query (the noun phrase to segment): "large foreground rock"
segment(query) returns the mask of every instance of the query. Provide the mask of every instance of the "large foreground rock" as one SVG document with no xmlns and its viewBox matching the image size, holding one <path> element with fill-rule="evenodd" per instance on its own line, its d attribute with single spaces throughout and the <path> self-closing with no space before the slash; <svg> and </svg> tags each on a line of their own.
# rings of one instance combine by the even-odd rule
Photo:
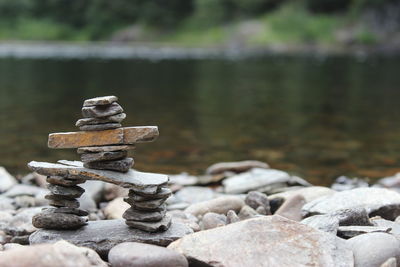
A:
<svg viewBox="0 0 400 267">
<path fill-rule="evenodd" d="M 353 256 L 351 251 L 347 249 L 345 242 L 333 235 L 316 230 L 310 227 L 284 218 L 279 216 L 267 216 L 256 218 L 201 232 L 194 233 L 172 243 L 167 247 L 185 255 L 191 263 L 206 264 L 219 267 L 224 266 L 321 266 L 328 267 L 353 266 Z"/>
<path fill-rule="evenodd" d="M 127 242 L 118 245 L 111 249 L 108 256 L 108 260 L 113 267 L 187 267 L 188 265 L 187 259 L 182 255 L 172 250 L 163 247 L 152 245 L 134 242 Z"/>
<path fill-rule="evenodd" d="M 55 230 L 40 230 L 31 235 L 29 239 L 31 244 L 48 243 L 52 243 L 63 239 L 71 243 L 79 246 L 83 246 L 91 248 L 104 257 L 106 257 L 110 249 L 116 245 L 125 242 L 139 242 L 165 246 L 187 234 L 193 233 L 192 229 L 182 223 L 177 222 L 173 222 L 167 231 L 155 233 L 149 233 L 136 229 L 130 228 L 126 225 L 124 220 L 103 220 L 101 221 L 90 221 L 88 225 L 76 230 L 57 231 Z"/>
<path fill-rule="evenodd" d="M 46 244 L 31 246 L 21 246 L 0 253 L 0 267 L 79 267 L 107 267 L 108 265 L 100 259 L 100 257 L 92 250 L 87 248 L 77 247 L 65 241 L 60 241 L 54 244 Z"/>
<path fill-rule="evenodd" d="M 400 215 L 400 194 L 391 190 L 379 188 L 358 188 L 356 189 L 339 192 L 329 196 L 318 198 L 302 207 L 306 216 L 318 214 L 328 214 L 333 213 L 339 210 L 345 209 L 364 208 L 370 216 L 378 215 L 387 219 L 393 220 Z"/>
</svg>

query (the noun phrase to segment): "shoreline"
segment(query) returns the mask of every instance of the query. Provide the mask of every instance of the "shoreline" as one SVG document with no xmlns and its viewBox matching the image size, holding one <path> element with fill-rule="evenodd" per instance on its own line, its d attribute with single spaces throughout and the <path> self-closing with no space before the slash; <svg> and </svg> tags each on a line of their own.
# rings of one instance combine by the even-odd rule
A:
<svg viewBox="0 0 400 267">
<path fill-rule="evenodd" d="M 149 43 L 132 43 L 96 42 L 83 43 L 71 42 L 32 42 L 8 41 L 6 42 L 0 42 L 0 58 L 35 59 L 103 59 L 107 60 L 120 59 L 165 60 L 177 60 L 190 59 L 194 60 L 209 59 L 226 59 L 230 60 L 247 59 L 274 56 L 297 56 L 316 57 L 347 56 L 354 57 L 358 59 L 364 59 L 371 56 L 388 57 L 400 55 L 400 47 L 392 46 L 367 46 L 345 47 L 326 46 L 316 45 L 274 45 L 262 47 L 234 46 L 222 46 L 192 47 L 173 44 Z"/>
</svg>

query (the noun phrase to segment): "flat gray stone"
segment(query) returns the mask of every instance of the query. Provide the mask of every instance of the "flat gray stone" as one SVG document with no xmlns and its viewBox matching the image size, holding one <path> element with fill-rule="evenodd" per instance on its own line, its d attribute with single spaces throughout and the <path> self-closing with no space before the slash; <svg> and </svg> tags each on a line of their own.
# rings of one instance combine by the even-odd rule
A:
<svg viewBox="0 0 400 267">
<path fill-rule="evenodd" d="M 91 106 L 83 107 L 82 110 L 82 114 L 84 118 L 99 118 L 106 117 L 118 114 L 123 112 L 123 109 L 118 103 L 114 102 L 114 103 L 107 105 Z"/>
<path fill-rule="evenodd" d="M 85 100 L 83 104 L 84 107 L 102 105 L 108 105 L 113 103 L 114 102 L 118 101 L 118 97 L 114 96 L 104 96 L 100 97 L 97 97 Z"/>
<path fill-rule="evenodd" d="M 74 208 L 78 208 L 80 205 L 79 201 L 75 199 L 70 199 L 63 197 L 55 195 L 49 194 L 51 195 L 46 195 L 45 198 L 49 200 L 49 205 L 57 207 L 65 207 Z"/>
<path fill-rule="evenodd" d="M 86 168 L 102 170 L 109 170 L 116 171 L 124 173 L 128 172 L 131 168 L 133 166 L 134 162 L 133 158 L 123 158 L 125 159 L 118 160 L 106 161 L 102 161 L 90 162 L 84 163 L 84 167 Z"/>
<path fill-rule="evenodd" d="M 132 198 L 128 197 L 129 198 L 124 198 L 124 201 L 139 210 L 145 210 L 143 211 L 150 210 L 150 211 L 156 209 L 162 205 L 165 201 L 167 199 L 157 199 L 144 201 L 138 202 L 133 200 Z"/>
<path fill-rule="evenodd" d="M 182 254 L 188 259 L 190 264 L 198 264 L 195 266 L 313 266 L 336 267 L 348 267 L 353 266 L 353 256 L 347 247 L 345 241 L 333 235 L 319 231 L 305 225 L 277 216 L 262 216 L 259 217 L 196 233 L 186 236 L 170 244 L 168 248 Z"/>
<path fill-rule="evenodd" d="M 58 208 L 44 208 L 43 211 L 46 212 L 60 213 L 73 214 L 79 216 L 87 216 L 90 214 L 86 211 L 81 209 L 73 208 L 64 207 L 60 207 Z"/>
<path fill-rule="evenodd" d="M 165 216 L 166 212 L 166 210 L 160 211 L 151 211 L 149 212 L 137 210 L 133 208 L 128 208 L 123 215 L 123 218 L 130 221 L 135 221 L 150 222 L 159 221 Z"/>
<path fill-rule="evenodd" d="M 165 200 L 171 196 L 172 195 L 172 191 L 168 188 L 162 188 L 160 192 L 156 194 L 149 195 L 145 195 L 143 196 L 138 194 L 131 190 L 129 192 L 128 197 L 132 199 L 134 201 L 139 201 L 137 202 L 143 201 L 147 201 L 157 199 L 165 199 Z"/>
<path fill-rule="evenodd" d="M 350 190 L 338 192 L 332 195 L 316 199 L 303 206 L 303 211 L 305 215 L 326 214 L 334 213 L 336 211 L 345 209 L 364 208 L 370 216 L 376 216 L 378 215 L 384 218 L 394 220 L 400 213 L 400 194 L 391 190 L 379 188 L 358 188 Z"/>
<path fill-rule="evenodd" d="M 73 186 L 79 184 L 85 183 L 86 180 L 84 179 L 68 179 L 63 177 L 55 176 L 50 176 L 46 178 L 46 181 L 51 184 L 59 185 L 64 186 Z"/>
<path fill-rule="evenodd" d="M 56 195 L 63 196 L 71 198 L 79 198 L 85 191 L 82 187 L 76 186 L 65 186 L 49 184 L 48 187 L 48 188 L 52 194 Z"/>
<path fill-rule="evenodd" d="M 131 227 L 142 230 L 148 232 L 153 232 L 166 231 L 171 225 L 172 219 L 170 215 L 166 215 L 163 219 L 157 222 L 151 222 L 131 221 L 128 220 L 124 222 Z"/>
<path fill-rule="evenodd" d="M 132 150 L 135 149 L 135 145 L 112 145 L 108 146 L 100 146 L 82 147 L 78 148 L 77 151 L 78 154 L 88 153 L 105 152 L 124 151 Z"/>
<path fill-rule="evenodd" d="M 103 123 L 105 124 L 88 125 L 84 125 L 79 127 L 80 130 L 83 131 L 101 131 L 105 130 L 121 128 L 123 126 L 119 123 Z"/>
<path fill-rule="evenodd" d="M 223 173 L 227 171 L 235 172 L 237 173 L 244 172 L 253 168 L 261 168 L 268 169 L 269 165 L 266 163 L 254 160 L 245 160 L 247 161 L 229 162 L 223 162 L 214 164 L 207 168 L 206 173 L 207 174 L 219 174 Z"/>
<path fill-rule="evenodd" d="M 63 231 L 51 230 L 39 230 L 32 234 L 29 239 L 31 245 L 43 243 L 53 243 L 63 239 L 78 246 L 82 246 L 92 248 L 103 257 L 107 257 L 109 250 L 118 244 L 125 242 L 138 242 L 152 244 L 162 246 L 166 246 L 173 241 L 193 232 L 189 227 L 182 223 L 177 222 L 173 222 L 169 228 L 165 232 L 149 233 L 137 229 L 131 228 L 126 225 L 124 220 L 121 219 L 117 220 L 111 220 L 89 221 L 87 225 L 76 230 L 67 230 Z"/>
<path fill-rule="evenodd" d="M 45 211 L 32 217 L 32 223 L 36 228 L 53 229 L 61 230 L 72 229 L 76 229 L 81 227 L 87 224 L 87 218 L 78 216 L 74 214 L 60 213 L 56 213 L 49 211 Z"/>
<path fill-rule="evenodd" d="M 111 152 L 105 152 L 87 153 L 81 154 L 81 161 L 85 163 L 97 161 L 101 161 L 118 160 L 126 157 L 127 155 L 127 151 L 115 151 Z"/>
<path fill-rule="evenodd" d="M 362 234 L 378 232 L 389 233 L 391 229 L 392 228 L 387 227 L 371 226 L 339 226 L 337 231 L 337 235 L 342 238 L 347 239 L 352 238 L 358 235 Z"/>
<path fill-rule="evenodd" d="M 145 193 L 145 192 L 134 189 L 130 189 L 129 192 L 128 196 L 132 196 L 137 195 L 150 199 L 155 199 L 159 197 L 164 198 L 165 196 L 169 196 L 173 193 L 172 192 L 168 187 L 160 187 L 156 192 L 152 193 Z"/>
<path fill-rule="evenodd" d="M 76 123 L 75 125 L 78 127 L 86 125 L 92 125 L 110 123 L 120 123 L 126 118 L 126 114 L 125 113 L 116 114 L 116 115 L 100 118 L 87 118 L 79 119 Z"/>
<path fill-rule="evenodd" d="M 134 188 L 136 192 L 141 192 L 144 194 L 154 194 L 158 192 L 159 188 L 166 185 L 169 179 L 167 175 L 141 172 L 130 170 L 126 173 L 121 173 L 112 171 L 88 169 L 83 167 L 83 163 L 78 161 L 58 161 L 62 164 L 57 164 L 31 161 L 28 165 L 31 170 L 43 175 L 49 176 L 53 175 L 67 177 L 72 177 L 90 180 L 98 180 L 114 184 L 128 188 Z"/>
</svg>

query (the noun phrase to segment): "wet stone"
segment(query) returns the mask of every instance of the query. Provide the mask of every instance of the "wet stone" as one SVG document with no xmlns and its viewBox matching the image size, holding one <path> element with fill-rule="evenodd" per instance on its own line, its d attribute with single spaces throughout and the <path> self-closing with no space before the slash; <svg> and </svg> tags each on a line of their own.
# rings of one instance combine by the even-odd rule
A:
<svg viewBox="0 0 400 267">
<path fill-rule="evenodd" d="M 123 108 L 117 103 L 113 103 L 108 105 L 91 106 L 83 107 L 82 110 L 82 114 L 84 118 L 97 118 L 106 117 L 118 114 L 123 112 Z"/>
<path fill-rule="evenodd" d="M 86 125 L 92 125 L 110 123 L 120 123 L 126 118 L 126 114 L 125 113 L 122 113 L 118 114 L 111 116 L 99 118 L 87 118 L 79 119 L 76 123 L 75 125 L 78 127 Z"/>
<path fill-rule="evenodd" d="M 111 161 L 92 162 L 84 163 L 84 167 L 86 168 L 104 170 L 109 170 L 121 172 L 128 172 L 134 163 L 133 158 L 124 158 L 126 159 Z"/>
<path fill-rule="evenodd" d="M 82 187 L 76 186 L 70 186 L 66 187 L 66 186 L 57 185 L 49 184 L 48 187 L 49 190 L 55 195 L 63 196 L 71 198 L 79 198 L 85 191 Z"/>
<path fill-rule="evenodd" d="M 46 208 L 42 210 L 45 212 L 60 213 L 73 214 L 79 216 L 87 216 L 90 214 L 86 211 L 81 209 L 65 207 L 61 207 L 57 208 Z"/>
<path fill-rule="evenodd" d="M 58 213 L 50 212 L 46 211 L 36 215 L 32 217 L 32 222 L 34 226 L 38 228 L 53 229 L 59 230 L 66 229 L 76 229 L 81 227 L 87 224 L 87 218 L 78 216 L 74 214 Z"/>
<path fill-rule="evenodd" d="M 165 231 L 170 227 L 171 223 L 171 217 L 170 215 L 166 215 L 161 221 L 155 222 L 149 222 L 131 221 L 127 220 L 126 223 L 129 226 L 138 229 L 148 232 L 152 232 Z"/>
<path fill-rule="evenodd" d="M 127 152 L 125 151 L 117 151 L 115 152 L 103 152 L 91 153 L 87 153 L 81 154 L 81 158 L 82 162 L 86 163 L 90 162 L 101 161 L 118 160 L 126 157 L 127 156 Z"/>
<path fill-rule="evenodd" d="M 118 97 L 114 96 L 104 96 L 100 97 L 97 97 L 85 100 L 83 105 L 84 107 L 102 105 L 108 105 L 113 103 L 114 102 L 118 101 Z"/>
<path fill-rule="evenodd" d="M 82 131 L 99 131 L 112 129 L 116 129 L 121 127 L 123 126 L 119 123 L 104 123 L 106 124 L 89 125 L 85 125 L 78 128 Z"/>
<path fill-rule="evenodd" d="M 73 186 L 79 184 L 85 183 L 86 180 L 84 179 L 68 179 L 63 177 L 55 176 L 50 176 L 46 178 L 46 181 L 51 184 L 59 185 L 64 186 Z"/>
<path fill-rule="evenodd" d="M 125 151 L 131 150 L 135 149 L 135 145 L 112 145 L 108 146 L 102 146 L 82 147 L 77 149 L 77 153 L 80 154 L 89 153 L 106 152 Z"/>
<path fill-rule="evenodd" d="M 123 215 L 123 219 L 130 221 L 138 221 L 149 222 L 160 221 L 165 216 L 166 212 L 165 210 L 163 211 L 144 212 L 144 211 L 137 210 L 133 208 L 129 208 Z"/>
<path fill-rule="evenodd" d="M 49 200 L 49 205 L 59 207 L 63 207 L 78 208 L 80 205 L 79 201 L 75 199 L 67 199 L 54 195 L 46 195 L 45 198 Z"/>
<path fill-rule="evenodd" d="M 133 201 L 133 199 L 129 198 L 124 198 L 124 201 L 139 210 L 153 210 L 157 208 L 162 205 L 165 201 L 165 199 L 158 199 L 145 201 L 139 202 Z"/>
</svg>

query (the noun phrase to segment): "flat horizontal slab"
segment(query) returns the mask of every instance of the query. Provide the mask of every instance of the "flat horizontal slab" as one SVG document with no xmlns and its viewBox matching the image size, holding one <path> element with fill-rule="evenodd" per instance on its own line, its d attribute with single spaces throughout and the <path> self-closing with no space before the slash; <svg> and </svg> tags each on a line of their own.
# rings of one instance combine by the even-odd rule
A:
<svg viewBox="0 0 400 267">
<path fill-rule="evenodd" d="M 46 176 L 58 176 L 75 179 L 98 180 L 115 184 L 124 187 L 137 189 L 144 193 L 154 194 L 159 189 L 167 184 L 170 178 L 166 175 L 162 174 L 139 172 L 134 170 L 130 170 L 126 173 L 121 173 L 112 171 L 88 169 L 83 167 L 83 163 L 79 161 L 67 161 L 63 160 L 58 163 L 52 163 L 31 161 L 28 166 L 31 170 Z"/>
<path fill-rule="evenodd" d="M 130 228 L 126 225 L 124 220 L 119 219 L 117 220 L 111 220 L 89 221 L 87 225 L 75 230 L 65 230 L 61 231 L 57 230 L 49 230 L 41 229 L 30 235 L 30 244 L 53 243 L 63 239 L 78 246 L 83 246 L 91 248 L 104 257 L 107 257 L 109 250 L 113 247 L 120 243 L 127 242 L 138 242 L 152 244 L 162 246 L 167 246 L 172 242 L 188 234 L 194 233 L 191 229 L 184 224 L 177 222 L 173 222 L 168 230 L 163 232 L 149 233 L 136 229 Z"/>
<path fill-rule="evenodd" d="M 128 127 L 99 131 L 84 131 L 76 132 L 54 133 L 50 134 L 48 140 L 48 148 L 75 148 L 91 146 L 118 145 L 131 144 L 154 141 L 159 136 L 158 127 L 156 126 L 143 126 L 139 127 Z"/>
</svg>

